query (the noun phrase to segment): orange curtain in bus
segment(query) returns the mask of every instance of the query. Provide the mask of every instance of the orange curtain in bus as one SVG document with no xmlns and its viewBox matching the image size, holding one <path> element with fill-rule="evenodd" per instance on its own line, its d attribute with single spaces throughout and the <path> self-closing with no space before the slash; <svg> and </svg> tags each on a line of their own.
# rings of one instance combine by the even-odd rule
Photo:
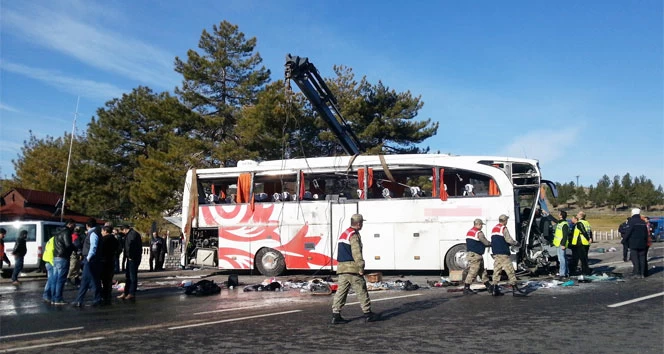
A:
<svg viewBox="0 0 664 354">
<path fill-rule="evenodd" d="M 366 199 L 366 196 L 364 192 L 364 168 L 358 168 L 357 172 L 358 174 L 358 186 L 361 191 L 362 189 L 362 192 L 360 196 L 360 199 Z M 368 188 L 371 188 L 373 184 L 373 169 L 369 167 L 368 172 L 368 179 L 367 184 Z"/>
<path fill-rule="evenodd" d="M 489 183 L 489 195 L 492 196 L 496 196 L 500 195 L 500 192 L 498 187 L 496 183 L 492 178 Z"/>
<path fill-rule="evenodd" d="M 446 190 L 445 191 L 444 176 L 444 168 L 442 168 L 441 167 L 439 177 L 440 175 L 440 185 L 439 183 L 440 197 L 441 201 L 446 201 L 448 198 L 448 194 Z"/>
<path fill-rule="evenodd" d="M 238 177 L 237 184 L 237 196 L 236 203 L 246 203 L 250 201 L 251 179 L 251 173 L 243 173 Z"/>
<path fill-rule="evenodd" d="M 489 183 L 489 195 L 491 196 L 495 196 L 500 195 L 500 192 L 498 187 L 496 183 L 492 178 Z M 499 165 L 494 164 L 493 167 L 499 168 Z"/>
</svg>

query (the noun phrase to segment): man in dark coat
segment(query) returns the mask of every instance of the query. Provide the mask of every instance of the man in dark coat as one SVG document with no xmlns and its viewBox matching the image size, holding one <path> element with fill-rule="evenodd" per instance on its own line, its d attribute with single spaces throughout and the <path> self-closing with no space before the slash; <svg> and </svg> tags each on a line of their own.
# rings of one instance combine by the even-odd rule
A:
<svg viewBox="0 0 664 354">
<path fill-rule="evenodd" d="M 647 275 L 646 262 L 646 256 L 648 233 L 646 222 L 641 218 L 640 209 L 636 208 L 632 210 L 632 215 L 629 220 L 629 228 L 625 238 L 625 242 L 628 246 L 630 250 L 630 254 L 633 267 L 632 275 L 638 278 L 642 278 Z"/>
<path fill-rule="evenodd" d="M 118 299 L 127 300 L 134 300 L 137 287 L 137 275 L 142 256 L 142 242 L 140 234 L 128 225 L 123 225 L 122 230 L 125 234 L 125 238 L 124 253 L 127 255 L 126 274 L 124 293 L 118 297 Z"/>
<path fill-rule="evenodd" d="M 625 241 L 625 238 L 629 229 L 629 222 L 630 218 L 627 218 L 626 221 L 619 226 L 618 231 L 620 234 L 621 238 L 621 242 L 623 246 L 623 261 L 626 262 L 628 261 L 628 252 L 629 248 Z"/>
<path fill-rule="evenodd" d="M 112 227 L 108 226 L 103 226 L 101 233 L 101 267 L 101 289 L 102 304 L 106 305 L 111 303 L 113 277 L 115 268 L 116 253 L 118 248 L 118 241 L 112 233 Z"/>
</svg>

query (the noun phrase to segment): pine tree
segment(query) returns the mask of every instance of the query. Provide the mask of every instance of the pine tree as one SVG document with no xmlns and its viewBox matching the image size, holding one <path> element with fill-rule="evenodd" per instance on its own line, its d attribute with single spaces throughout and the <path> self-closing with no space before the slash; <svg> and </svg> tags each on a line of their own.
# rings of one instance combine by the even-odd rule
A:
<svg viewBox="0 0 664 354">
<path fill-rule="evenodd" d="M 201 124 L 192 132 L 209 146 L 207 166 L 215 166 L 231 164 L 241 158 L 252 157 L 250 149 L 241 145 L 242 140 L 236 129 L 242 113 L 242 108 L 255 104 L 259 93 L 269 81 L 270 71 L 261 65 L 262 59 L 259 53 L 255 52 L 256 38 L 247 39 L 237 26 L 223 20 L 218 26 L 214 25 L 211 33 L 204 29 L 197 47 L 202 51 L 188 50 L 186 62 L 176 56 L 175 63 L 175 71 L 183 75 L 182 86 L 175 90 L 183 102 L 190 108 L 201 114 L 204 119 Z"/>
</svg>

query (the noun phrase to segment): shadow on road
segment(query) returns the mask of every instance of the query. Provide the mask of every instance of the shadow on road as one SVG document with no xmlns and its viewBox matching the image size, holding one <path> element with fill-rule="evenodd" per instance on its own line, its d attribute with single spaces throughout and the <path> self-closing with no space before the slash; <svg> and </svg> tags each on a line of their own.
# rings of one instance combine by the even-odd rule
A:
<svg viewBox="0 0 664 354">
<path fill-rule="evenodd" d="M 406 303 L 395 308 L 386 310 L 380 313 L 380 320 L 386 320 L 411 312 L 428 310 L 437 307 L 446 302 L 450 299 L 442 298 L 434 298 L 436 299 L 425 300 Z"/>
</svg>

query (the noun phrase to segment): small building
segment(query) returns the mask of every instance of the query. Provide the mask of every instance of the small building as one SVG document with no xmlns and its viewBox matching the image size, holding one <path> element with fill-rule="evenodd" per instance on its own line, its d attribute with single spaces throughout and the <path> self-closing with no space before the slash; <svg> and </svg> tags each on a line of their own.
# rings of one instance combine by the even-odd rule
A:
<svg viewBox="0 0 664 354">
<path fill-rule="evenodd" d="M 0 221 L 30 220 L 61 221 L 61 208 L 65 208 L 64 214 L 62 220 L 72 218 L 75 222 L 83 224 L 91 217 L 74 212 L 68 209 L 66 205 L 62 205 L 62 194 L 50 192 L 19 188 L 14 188 L 3 194 L 0 198 Z"/>
</svg>

